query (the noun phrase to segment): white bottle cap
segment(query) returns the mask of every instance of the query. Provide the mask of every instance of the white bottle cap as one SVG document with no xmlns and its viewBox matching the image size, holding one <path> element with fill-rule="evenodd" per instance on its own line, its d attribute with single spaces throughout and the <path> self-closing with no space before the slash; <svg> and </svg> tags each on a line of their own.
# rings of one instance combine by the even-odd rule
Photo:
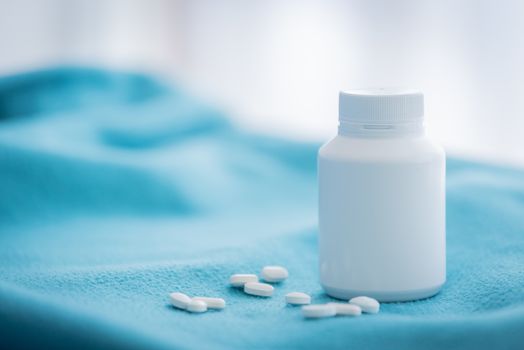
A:
<svg viewBox="0 0 524 350">
<path fill-rule="evenodd" d="M 424 115 L 424 100 L 423 95 L 420 91 L 408 89 L 390 88 L 378 88 L 376 89 L 359 89 L 355 90 L 341 91 L 339 97 L 339 120 L 342 122 L 369 124 L 390 124 L 416 122 L 422 122 Z"/>
</svg>

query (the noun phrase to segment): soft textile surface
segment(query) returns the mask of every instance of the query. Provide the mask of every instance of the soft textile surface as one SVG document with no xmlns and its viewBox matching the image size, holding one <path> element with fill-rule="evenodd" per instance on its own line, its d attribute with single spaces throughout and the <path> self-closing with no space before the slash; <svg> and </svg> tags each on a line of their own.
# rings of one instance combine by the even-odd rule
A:
<svg viewBox="0 0 524 350">
<path fill-rule="evenodd" d="M 381 314 L 310 321 L 302 319 L 299 308 L 284 305 L 283 295 L 294 290 L 309 292 L 317 303 L 329 300 L 318 285 L 316 222 L 316 145 L 302 144 L 252 135 L 234 128 L 220 112 L 163 83 L 145 76 L 78 69 L 58 69 L 0 79 L 0 337 L 3 347 L 13 344 L 46 348 L 163 348 L 220 349 L 279 348 L 418 349 L 423 348 L 524 349 L 524 172 L 448 159 L 447 203 L 448 281 L 440 295 L 422 301 L 382 305 Z M 262 265 L 281 264 L 288 268 L 291 278 L 277 287 L 270 300 L 249 296 L 226 285 L 230 273 L 258 273 Z M 167 293 L 178 290 L 191 295 L 223 296 L 228 302 L 226 310 L 192 315 L 169 306 Z"/>
</svg>

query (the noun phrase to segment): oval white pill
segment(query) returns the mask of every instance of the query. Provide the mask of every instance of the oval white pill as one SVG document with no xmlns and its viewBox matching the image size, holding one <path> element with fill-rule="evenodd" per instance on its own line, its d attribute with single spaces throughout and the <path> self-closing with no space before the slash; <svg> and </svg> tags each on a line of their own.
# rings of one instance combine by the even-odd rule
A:
<svg viewBox="0 0 524 350">
<path fill-rule="evenodd" d="M 270 297 L 272 294 L 274 289 L 271 285 L 264 283 L 253 282 L 249 282 L 244 285 L 244 292 L 248 294 L 257 296 L 266 297 Z"/>
<path fill-rule="evenodd" d="M 185 294 L 183 293 L 178 292 L 174 292 L 169 295 L 170 296 L 171 304 L 177 308 L 183 309 L 187 309 L 188 304 L 191 302 L 191 298 Z"/>
<path fill-rule="evenodd" d="M 208 309 L 221 309 L 225 308 L 226 304 L 225 300 L 221 298 L 207 297 L 193 297 L 192 300 L 197 300 L 202 301 L 206 303 Z"/>
<path fill-rule="evenodd" d="M 316 304 L 312 305 L 307 305 L 302 307 L 302 312 L 304 317 L 309 318 L 318 318 L 331 317 L 336 315 L 336 309 L 333 305 L 329 304 Z"/>
<path fill-rule="evenodd" d="M 362 312 L 375 314 L 379 312 L 380 306 L 379 302 L 376 300 L 372 298 L 364 296 L 361 296 L 353 298 L 348 302 L 351 304 L 358 305 L 362 310 Z"/>
<path fill-rule="evenodd" d="M 229 280 L 230 284 L 234 287 L 243 287 L 246 283 L 251 282 L 258 282 L 258 277 L 254 274 L 235 274 L 231 276 Z"/>
<path fill-rule="evenodd" d="M 280 282 L 288 278 L 288 271 L 284 267 L 278 266 L 267 266 L 262 269 L 262 270 L 261 274 L 264 281 L 269 282 Z"/>
<path fill-rule="evenodd" d="M 285 298 L 286 302 L 286 303 L 294 305 L 307 305 L 311 303 L 311 298 L 308 294 L 300 292 L 293 292 L 286 294 Z"/>
<path fill-rule="evenodd" d="M 336 315 L 347 316 L 360 316 L 362 312 L 360 306 L 354 304 L 344 303 L 329 303 L 331 304 L 335 307 L 336 311 Z"/>
<path fill-rule="evenodd" d="M 196 300 L 191 300 L 187 306 L 187 311 L 195 313 L 201 313 L 207 311 L 207 305 L 204 301 Z"/>
</svg>

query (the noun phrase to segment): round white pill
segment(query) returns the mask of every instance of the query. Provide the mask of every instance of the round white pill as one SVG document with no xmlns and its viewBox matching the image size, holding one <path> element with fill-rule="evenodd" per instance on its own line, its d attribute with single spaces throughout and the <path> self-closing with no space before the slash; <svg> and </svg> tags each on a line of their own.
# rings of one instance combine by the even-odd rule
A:
<svg viewBox="0 0 524 350">
<path fill-rule="evenodd" d="M 307 305 L 302 307 L 302 312 L 304 317 L 309 318 L 318 318 L 331 317 L 336 315 L 336 307 L 330 304 L 315 304 L 313 305 Z"/>
<path fill-rule="evenodd" d="M 287 277 L 288 279 L 288 271 L 284 267 L 278 266 L 267 266 L 262 269 L 262 270 L 261 274 L 264 281 L 269 282 L 279 282 L 284 281 Z"/>
<path fill-rule="evenodd" d="M 193 297 L 192 300 L 197 300 L 202 301 L 206 304 L 208 309 L 221 309 L 225 308 L 226 304 L 225 300 L 221 298 L 207 297 Z"/>
<path fill-rule="evenodd" d="M 187 311 L 195 313 L 199 313 L 206 312 L 207 310 L 207 305 L 204 301 L 196 300 L 191 300 L 187 306 Z"/>
<path fill-rule="evenodd" d="M 364 313 L 370 313 L 375 314 L 379 312 L 380 306 L 379 302 L 376 300 L 372 298 L 364 296 L 361 296 L 353 298 L 348 302 L 351 304 L 358 305 Z"/>
<path fill-rule="evenodd" d="M 362 312 L 361 308 L 358 305 L 346 303 L 329 303 L 331 304 L 335 307 L 336 311 L 336 315 L 347 316 L 360 316 Z"/>
<path fill-rule="evenodd" d="M 191 302 L 191 298 L 185 294 L 178 292 L 174 292 L 169 295 L 170 296 L 171 304 L 175 307 L 181 309 L 187 309 L 188 304 Z"/>
<path fill-rule="evenodd" d="M 235 274 L 231 276 L 229 280 L 230 284 L 234 287 L 243 287 L 246 283 L 251 282 L 258 282 L 258 277 L 254 274 Z"/>
<path fill-rule="evenodd" d="M 294 305 L 307 305 L 311 303 L 311 298 L 308 294 L 300 292 L 293 292 L 286 294 L 285 298 L 286 302 L 286 303 Z"/>
<path fill-rule="evenodd" d="M 271 285 L 264 283 L 253 282 L 249 282 L 244 285 L 244 292 L 248 294 L 257 296 L 266 297 L 270 297 L 272 294 L 274 289 Z"/>
</svg>

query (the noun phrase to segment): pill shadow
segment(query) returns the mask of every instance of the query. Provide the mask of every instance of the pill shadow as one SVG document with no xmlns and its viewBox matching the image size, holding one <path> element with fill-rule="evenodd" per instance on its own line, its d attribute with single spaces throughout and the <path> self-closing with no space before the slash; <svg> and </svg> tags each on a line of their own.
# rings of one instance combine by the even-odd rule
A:
<svg viewBox="0 0 524 350">
<path fill-rule="evenodd" d="M 303 317 L 302 315 L 300 316 L 304 322 L 335 322 L 332 320 L 343 320 L 341 319 L 348 320 L 354 320 L 350 322 L 356 322 L 356 320 L 363 316 L 364 316 L 364 314 L 361 316 L 350 316 L 338 315 L 327 317 L 311 318 Z"/>
<path fill-rule="evenodd" d="M 234 296 L 247 297 L 245 298 L 257 297 L 257 296 L 245 293 L 243 287 L 239 287 L 229 286 L 228 288 L 228 292 Z M 260 298 L 262 298 L 261 296 Z"/>
<path fill-rule="evenodd" d="M 208 313 L 226 312 L 225 311 L 224 309 L 212 309 L 210 308 L 206 310 L 208 311 L 202 312 L 190 312 L 186 310 L 177 308 L 174 306 L 168 303 L 167 303 L 163 306 L 167 309 L 173 311 L 182 313 L 188 315 L 200 315 Z"/>
<path fill-rule="evenodd" d="M 164 308 L 167 309 L 174 311 L 180 312 L 184 312 L 187 313 L 187 311 L 182 309 L 177 308 L 174 306 L 168 303 L 166 303 L 165 305 L 164 303 Z"/>
</svg>

